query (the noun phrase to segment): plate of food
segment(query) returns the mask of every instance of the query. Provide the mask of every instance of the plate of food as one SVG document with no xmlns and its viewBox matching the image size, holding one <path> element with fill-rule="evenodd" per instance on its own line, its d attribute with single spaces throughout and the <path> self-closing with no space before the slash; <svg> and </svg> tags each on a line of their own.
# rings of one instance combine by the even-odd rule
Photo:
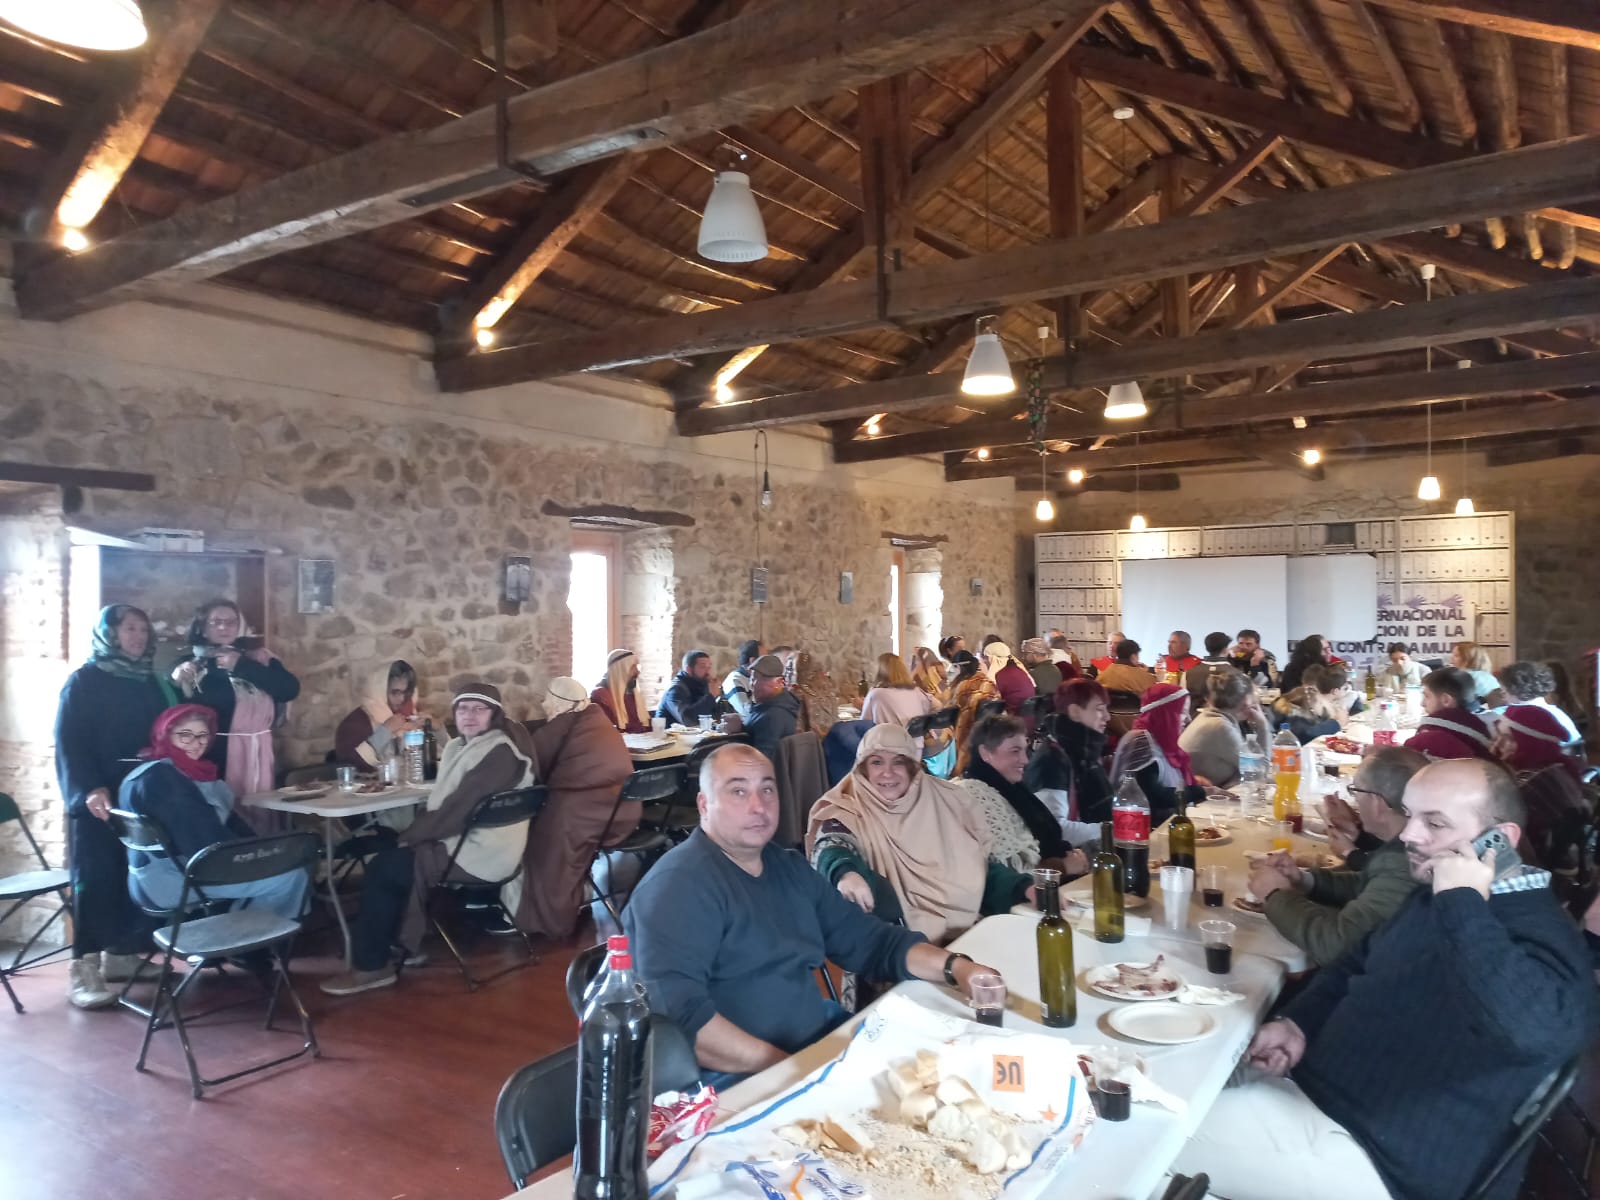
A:
<svg viewBox="0 0 1600 1200">
<path fill-rule="evenodd" d="M 1207 846 L 1216 847 L 1230 844 L 1233 840 L 1230 832 L 1222 828 L 1214 826 L 1201 826 L 1196 828 L 1195 835 L 1196 847 Z"/>
<path fill-rule="evenodd" d="M 1109 998 L 1133 1002 L 1167 1000 L 1176 995 L 1183 985 L 1183 980 L 1165 962 L 1164 956 L 1158 955 L 1153 962 L 1107 964 L 1091 968 L 1084 975 L 1091 990 Z"/>
<path fill-rule="evenodd" d="M 289 800 L 310 800 L 326 796 L 332 789 L 333 785 L 327 781 L 305 781 L 278 789 L 278 794 L 281 798 Z"/>
<path fill-rule="evenodd" d="M 1329 750 L 1337 754 L 1359 757 L 1364 753 L 1365 747 L 1359 742 L 1353 739 L 1338 735 L 1331 735 L 1322 739 L 1322 743 Z"/>
<path fill-rule="evenodd" d="M 366 796 L 372 796 L 381 795 L 395 789 L 394 786 L 377 780 L 360 782 L 351 790 L 351 794 Z"/>
<path fill-rule="evenodd" d="M 1092 892 L 1084 890 L 1070 893 L 1061 893 L 1062 904 L 1076 910 L 1093 912 L 1093 897 Z M 1132 893 L 1123 893 L 1124 911 L 1136 911 L 1148 907 L 1150 902 L 1148 897 L 1142 897 Z M 1153 860 L 1148 868 L 1153 872 L 1158 868 Z"/>
<path fill-rule="evenodd" d="M 1129 1006 L 1111 1010 L 1105 1017 L 1107 1025 L 1117 1033 L 1142 1042 L 1164 1045 L 1184 1044 L 1200 1040 L 1216 1030 L 1216 1022 L 1210 1014 L 1195 1006 L 1174 1004 L 1157 1006 Z"/>
<path fill-rule="evenodd" d="M 1265 920 L 1264 903 L 1247 894 L 1236 896 L 1229 902 L 1231 907 L 1236 911 L 1260 919 Z"/>
</svg>

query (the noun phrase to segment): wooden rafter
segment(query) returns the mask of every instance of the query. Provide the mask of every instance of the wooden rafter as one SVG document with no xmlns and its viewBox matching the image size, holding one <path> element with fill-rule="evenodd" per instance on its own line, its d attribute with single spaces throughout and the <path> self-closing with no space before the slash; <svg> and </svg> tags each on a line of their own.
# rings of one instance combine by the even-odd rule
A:
<svg viewBox="0 0 1600 1200">
<path fill-rule="evenodd" d="M 1206 273 L 1269 255 L 1295 254 L 1341 242 L 1366 241 L 1492 212 L 1542 207 L 1600 193 L 1600 137 L 1544 145 L 1375 179 L 1202 216 L 1021 247 L 898 273 L 881 304 L 874 280 L 847 282 L 803 293 L 754 300 L 735 309 L 664 318 L 557 344 L 538 343 L 438 364 L 439 380 L 446 390 L 468 390 L 585 370 L 625 366 L 670 356 L 710 353 L 755 344 L 799 340 L 899 322 L 916 324 L 971 312 L 984 312 L 1069 291 L 1098 290 L 1185 272 Z"/>
<path fill-rule="evenodd" d="M 1591 6 L 1566 0 L 1367 0 L 1371 4 L 1405 14 L 1447 20 L 1505 34 L 1580 47 L 1600 52 L 1600 14 Z"/>
<path fill-rule="evenodd" d="M 752 115 L 831 95 L 916 65 L 1022 32 L 1054 19 L 1075 19 L 1100 8 L 1093 0 L 990 0 L 982 5 L 925 5 L 907 0 L 864 6 L 845 0 L 774 0 L 696 34 L 508 99 L 507 156 L 547 176 L 620 153 L 689 139 Z M 222 204 L 204 205 L 99 246 L 92 254 L 42 265 L 19 280 L 18 303 L 26 315 L 54 319 L 157 286 L 203 278 L 284 251 L 391 224 L 507 181 L 496 157 L 495 112 L 491 107 L 422 131 L 385 137 L 340 157 L 287 174 Z"/>
<path fill-rule="evenodd" d="M 1085 180 L 1083 112 L 1079 91 L 1080 79 L 1070 65 L 1063 61 L 1052 66 L 1046 89 L 1046 103 L 1048 203 L 1051 238 L 1081 237 L 1085 229 Z M 1084 337 L 1087 328 L 1081 296 L 1074 294 L 1054 300 L 1057 335 L 1067 347 L 1073 347 Z"/>
</svg>

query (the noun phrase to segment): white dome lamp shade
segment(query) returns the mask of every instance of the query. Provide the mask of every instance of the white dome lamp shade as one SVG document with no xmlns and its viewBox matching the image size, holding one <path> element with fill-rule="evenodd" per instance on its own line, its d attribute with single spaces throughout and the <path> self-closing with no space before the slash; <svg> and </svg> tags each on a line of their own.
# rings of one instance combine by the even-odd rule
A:
<svg viewBox="0 0 1600 1200">
<path fill-rule="evenodd" d="M 1437 476 L 1430 474 L 1423 477 L 1420 482 L 1417 494 L 1418 499 L 1426 501 L 1438 501 L 1441 497 L 1441 487 Z"/>
<path fill-rule="evenodd" d="M 1456 501 L 1455 512 L 1456 515 L 1471 515 L 1475 514 L 1475 506 L 1473 501 L 1470 497 L 1464 496 Z"/>
<path fill-rule="evenodd" d="M 769 250 L 764 223 L 750 185 L 749 175 L 741 171 L 727 170 L 718 173 L 700 223 L 697 247 L 700 256 L 711 261 L 733 263 L 750 262 L 766 258 Z"/>
<path fill-rule="evenodd" d="M 993 320 L 991 316 L 977 318 L 974 343 L 967 362 L 960 391 L 967 396 L 988 397 L 1008 395 L 1014 392 L 1016 387 L 1008 357 L 998 335 L 987 324 Z"/>
<path fill-rule="evenodd" d="M 125 51 L 141 46 L 147 39 L 147 31 L 137 0 L 0 0 L 0 18 L 26 32 L 59 44 L 97 51 Z"/>
<path fill-rule="evenodd" d="M 1117 420 L 1137 419 L 1148 415 L 1148 407 L 1138 382 L 1129 381 L 1113 385 L 1109 391 L 1103 415 L 1106 419 Z"/>
</svg>

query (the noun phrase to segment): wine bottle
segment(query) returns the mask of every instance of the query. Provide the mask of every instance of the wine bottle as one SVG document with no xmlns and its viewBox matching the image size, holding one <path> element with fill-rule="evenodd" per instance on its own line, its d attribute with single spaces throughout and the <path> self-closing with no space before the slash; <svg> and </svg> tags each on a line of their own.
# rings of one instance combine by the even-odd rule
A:
<svg viewBox="0 0 1600 1200">
<path fill-rule="evenodd" d="M 1049 884 L 1039 889 L 1044 901 L 1044 912 L 1036 931 L 1042 1022 L 1046 1027 L 1067 1028 L 1075 1023 L 1077 1012 L 1075 973 L 1071 926 L 1061 917 L 1059 885 Z"/>
<path fill-rule="evenodd" d="M 1181 793 L 1177 800 L 1177 811 L 1168 823 L 1169 861 L 1172 866 L 1186 867 L 1192 870 L 1196 868 L 1195 828 L 1186 811 L 1186 803 Z"/>
<path fill-rule="evenodd" d="M 1124 897 L 1123 864 L 1115 850 L 1112 822 L 1102 822 L 1100 848 L 1093 858 L 1091 867 L 1093 892 L 1095 938 L 1101 942 L 1111 943 L 1122 942 L 1124 935 Z"/>
</svg>

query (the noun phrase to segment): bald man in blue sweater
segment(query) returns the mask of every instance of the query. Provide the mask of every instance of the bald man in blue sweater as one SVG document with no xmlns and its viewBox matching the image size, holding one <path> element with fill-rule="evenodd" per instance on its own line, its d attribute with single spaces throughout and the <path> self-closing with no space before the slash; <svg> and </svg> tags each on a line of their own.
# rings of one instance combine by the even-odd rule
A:
<svg viewBox="0 0 1600 1200">
<path fill-rule="evenodd" d="M 1180 1155 L 1175 1170 L 1209 1174 L 1214 1194 L 1236 1200 L 1378 1200 L 1435 1200 L 1469 1193 L 1511 1137 L 1513 1115 L 1543 1080 L 1594 1041 L 1600 1007 L 1580 932 L 1549 891 L 1550 873 L 1525 865 L 1515 852 L 1526 816 L 1514 779 L 1498 765 L 1480 760 L 1445 760 L 1418 771 L 1404 793 L 1408 821 L 1401 836 L 1418 889 L 1393 918 L 1344 959 L 1318 972 L 1309 986 L 1257 1032 L 1246 1057 L 1266 1078 L 1224 1092 Z M 1493 1197 L 1515 1196 L 1525 1161 L 1502 1174 Z M 1511 848 L 1478 855 L 1472 841 L 1497 829 Z"/>
</svg>

